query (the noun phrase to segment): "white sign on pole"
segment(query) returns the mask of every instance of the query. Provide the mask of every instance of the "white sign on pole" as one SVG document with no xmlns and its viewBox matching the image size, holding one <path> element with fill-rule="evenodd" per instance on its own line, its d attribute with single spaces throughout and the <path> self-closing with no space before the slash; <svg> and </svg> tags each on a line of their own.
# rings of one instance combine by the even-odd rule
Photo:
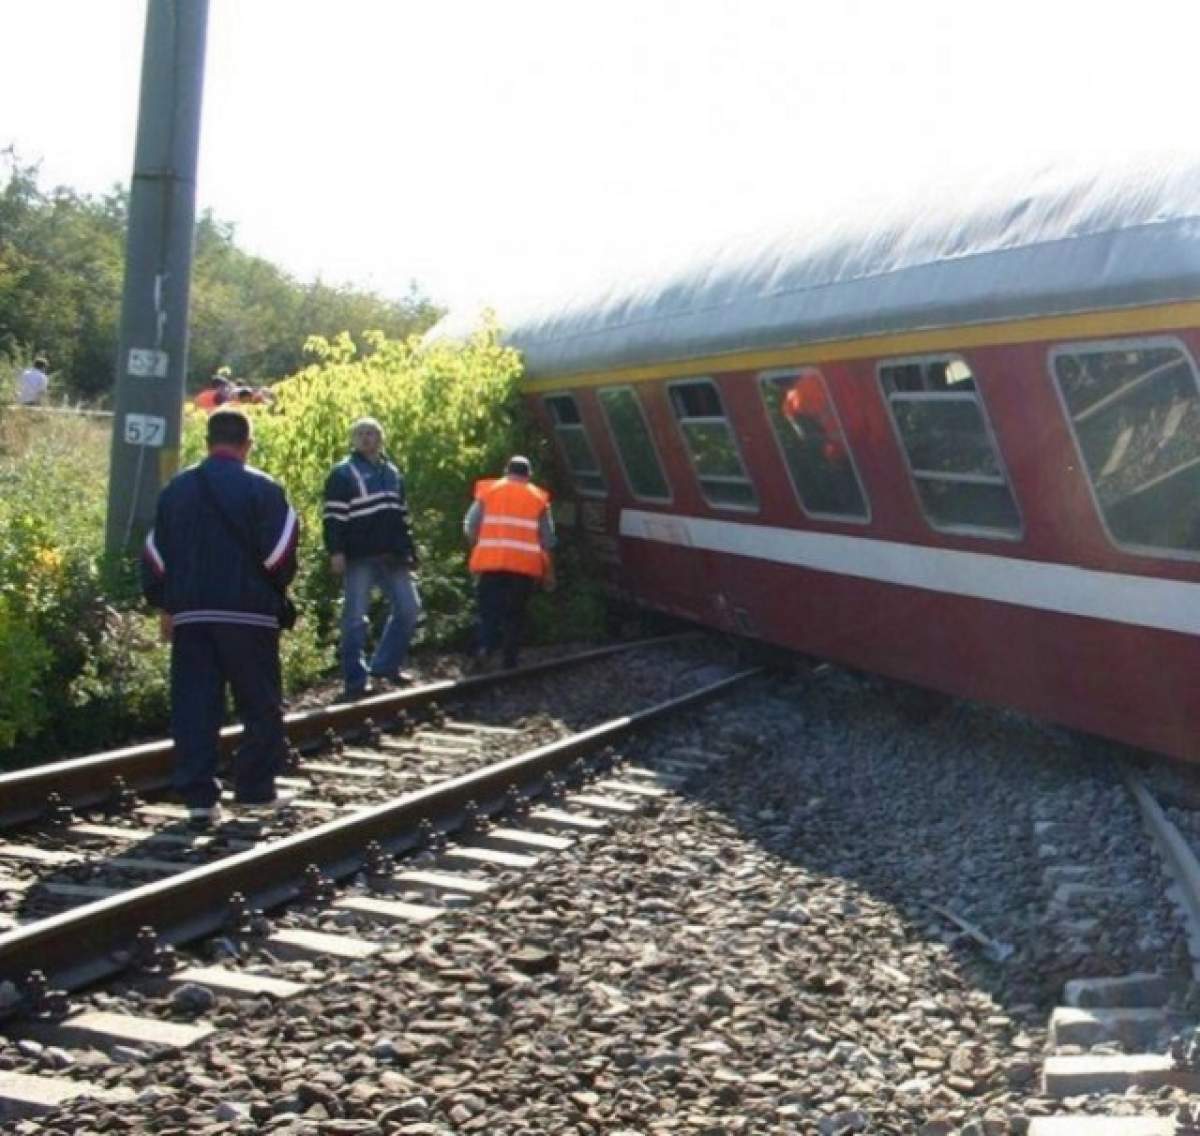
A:
<svg viewBox="0 0 1200 1136">
<path fill-rule="evenodd" d="M 128 356 L 127 371 L 130 376 L 142 378 L 166 378 L 168 372 L 169 356 L 167 352 L 155 349 L 143 348 L 131 348 Z"/>
<path fill-rule="evenodd" d="M 124 425 L 124 440 L 131 445 L 163 447 L 166 437 L 166 421 L 164 417 L 130 413 L 125 416 Z"/>
</svg>

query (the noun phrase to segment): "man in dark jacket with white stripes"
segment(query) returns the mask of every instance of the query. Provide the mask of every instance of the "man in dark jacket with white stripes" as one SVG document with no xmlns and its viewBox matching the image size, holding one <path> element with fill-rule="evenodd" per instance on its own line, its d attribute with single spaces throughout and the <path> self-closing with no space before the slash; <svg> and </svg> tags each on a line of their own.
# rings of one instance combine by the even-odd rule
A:
<svg viewBox="0 0 1200 1136">
<path fill-rule="evenodd" d="M 281 487 L 268 476 L 244 464 L 252 444 L 249 420 L 239 411 L 220 408 L 207 421 L 208 457 L 174 477 L 159 496 L 154 527 L 146 538 L 142 562 L 143 592 L 150 603 L 163 611 L 163 632 L 171 638 L 171 718 L 175 752 L 174 783 L 196 824 L 211 824 L 219 820 L 218 745 L 227 683 L 244 722 L 244 735 L 232 768 L 236 804 L 259 809 L 277 804 L 275 778 L 286 749 L 283 721 L 279 642 L 284 589 L 295 573 L 298 520 Z"/>
<path fill-rule="evenodd" d="M 332 572 L 345 578 L 341 649 L 345 699 L 356 699 L 370 692 L 369 677 L 400 684 L 411 680 L 403 669 L 421 606 L 412 573 L 418 560 L 410 528 L 404 478 L 383 453 L 383 429 L 374 418 L 363 418 L 352 424 L 350 456 L 333 468 L 324 487 L 323 532 Z M 369 666 L 365 658 L 368 630 L 368 609 L 372 587 L 378 587 L 389 604 L 389 616 Z"/>
</svg>

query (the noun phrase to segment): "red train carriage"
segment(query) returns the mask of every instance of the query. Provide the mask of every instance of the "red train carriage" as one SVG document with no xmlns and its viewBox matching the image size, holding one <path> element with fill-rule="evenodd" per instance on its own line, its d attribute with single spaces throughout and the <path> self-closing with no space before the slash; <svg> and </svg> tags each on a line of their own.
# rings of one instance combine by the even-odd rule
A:
<svg viewBox="0 0 1200 1136">
<path fill-rule="evenodd" d="M 649 606 L 957 695 L 1010 705 L 1072 726 L 1189 759 L 1200 759 L 1200 166 L 1181 161 L 1133 170 L 1025 178 L 1019 188 L 770 236 L 720 250 L 680 272 L 584 295 L 504 321 L 526 360 L 528 393 L 574 480 L 581 518 L 624 589 Z"/>
</svg>

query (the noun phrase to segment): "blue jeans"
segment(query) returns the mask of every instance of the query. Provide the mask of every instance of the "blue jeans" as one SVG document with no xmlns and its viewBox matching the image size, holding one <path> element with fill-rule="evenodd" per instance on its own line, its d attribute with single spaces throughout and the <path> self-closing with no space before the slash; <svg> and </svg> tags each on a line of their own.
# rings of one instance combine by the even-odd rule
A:
<svg viewBox="0 0 1200 1136">
<path fill-rule="evenodd" d="M 373 556 L 346 561 L 344 604 L 341 625 L 341 659 L 344 682 L 347 690 L 358 690 L 367 684 L 368 674 L 386 677 L 394 677 L 406 661 L 409 645 L 420 612 L 420 600 L 409 571 L 393 556 Z M 388 602 L 389 615 L 368 670 L 365 656 L 369 627 L 367 616 L 372 586 L 378 586 Z"/>
</svg>

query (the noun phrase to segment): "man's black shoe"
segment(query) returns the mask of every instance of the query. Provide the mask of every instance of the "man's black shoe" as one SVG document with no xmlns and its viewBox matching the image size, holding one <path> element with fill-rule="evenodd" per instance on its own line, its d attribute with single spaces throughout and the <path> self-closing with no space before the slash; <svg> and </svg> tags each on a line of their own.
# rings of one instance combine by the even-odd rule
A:
<svg viewBox="0 0 1200 1136">
<path fill-rule="evenodd" d="M 344 688 L 338 701 L 344 703 L 357 701 L 375 694 L 377 690 L 369 683 L 360 687 L 352 688 Z"/>
</svg>

